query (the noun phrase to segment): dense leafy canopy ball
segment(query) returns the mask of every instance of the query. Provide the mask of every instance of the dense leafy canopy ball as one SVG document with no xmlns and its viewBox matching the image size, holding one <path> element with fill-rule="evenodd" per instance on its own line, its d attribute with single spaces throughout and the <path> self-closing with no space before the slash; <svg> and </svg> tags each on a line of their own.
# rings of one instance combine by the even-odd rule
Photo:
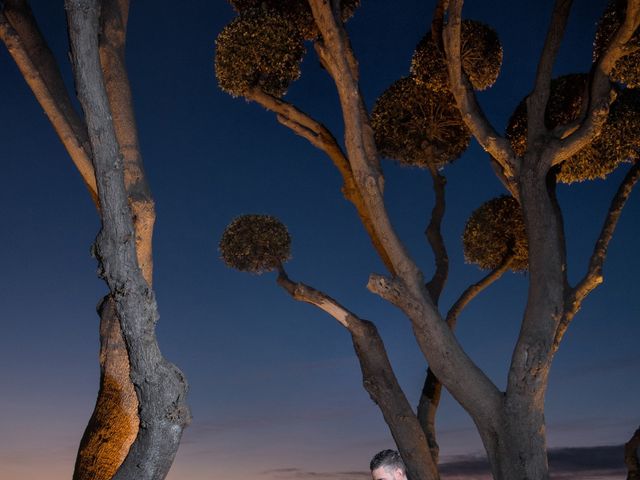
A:
<svg viewBox="0 0 640 480">
<path fill-rule="evenodd" d="M 469 79 L 474 89 L 483 90 L 493 85 L 498 77 L 502 62 L 503 52 L 497 33 L 489 26 L 480 22 L 469 20 L 464 20 L 461 26 L 461 61 L 463 70 Z M 428 32 L 417 46 L 412 59 L 411 72 L 421 82 L 435 90 L 448 90 L 448 74 L 443 53 L 433 40 L 432 33 Z"/>
<path fill-rule="evenodd" d="M 561 164 L 556 178 L 559 182 L 567 183 L 604 178 L 623 162 L 634 161 L 640 156 L 640 90 L 625 89 L 619 93 L 616 99 L 610 108 L 609 114 L 599 136 L 589 145 Z"/>
<path fill-rule="evenodd" d="M 280 97 L 285 93 L 290 83 L 300 77 L 300 63 L 305 52 L 303 40 L 297 29 L 281 16 L 273 13 L 257 12 L 253 11 L 237 18 L 225 27 L 218 36 L 216 42 L 215 69 L 219 85 L 225 91 L 234 96 L 243 96 L 252 87 L 259 87 L 267 93 Z"/>
<path fill-rule="evenodd" d="M 309 4 L 307 0 L 229 0 L 229 2 L 236 11 L 242 15 L 249 11 L 260 9 L 266 12 L 272 11 L 287 18 L 301 33 L 305 39 L 315 39 L 319 34 Z M 341 0 L 342 21 L 346 21 L 353 15 L 360 3 L 360 0 Z"/>
<path fill-rule="evenodd" d="M 515 198 L 508 196 L 501 196 L 485 203 L 472 213 L 466 224 L 463 235 L 463 244 L 465 259 L 468 263 L 473 263 L 484 269 L 493 269 L 499 266 L 510 252 L 515 253 L 509 267 L 513 271 L 523 271 L 528 269 L 528 246 L 523 218 L 520 206 Z"/>
<path fill-rule="evenodd" d="M 594 43 L 594 61 L 596 61 L 603 55 L 618 29 L 623 24 L 625 17 L 627 0 L 610 0 L 608 5 L 599 21 Z M 614 81 L 622 83 L 631 88 L 637 88 L 640 84 L 640 50 L 636 50 L 618 60 L 609 77 Z M 637 30 L 630 41 L 631 47 L 640 48 L 640 30 Z"/>
<path fill-rule="evenodd" d="M 275 269 L 290 258 L 290 250 L 291 238 L 285 226 L 276 217 L 265 215 L 243 215 L 233 220 L 226 228 L 219 243 L 219 249 L 222 259 L 226 265 L 239 270 L 255 273 L 261 273 Z"/>
<path fill-rule="evenodd" d="M 458 158 L 469 146 L 470 134 L 462 119 L 452 96 L 449 92 L 437 92 L 415 82 L 414 77 L 406 77 L 395 82 L 379 97 L 373 109 L 371 119 L 375 134 L 375 140 L 381 154 L 406 165 L 425 167 L 432 165 L 437 168 Z"/>
<path fill-rule="evenodd" d="M 579 116 L 582 105 L 582 95 L 588 79 L 587 74 L 572 74 L 557 78 L 551 81 L 550 94 L 545 113 L 545 126 L 549 129 L 566 124 L 574 120 Z M 527 138 L 527 113 L 526 98 L 520 102 L 510 119 L 506 130 L 506 134 L 515 152 L 518 156 L 523 156 L 526 150 Z"/>
</svg>

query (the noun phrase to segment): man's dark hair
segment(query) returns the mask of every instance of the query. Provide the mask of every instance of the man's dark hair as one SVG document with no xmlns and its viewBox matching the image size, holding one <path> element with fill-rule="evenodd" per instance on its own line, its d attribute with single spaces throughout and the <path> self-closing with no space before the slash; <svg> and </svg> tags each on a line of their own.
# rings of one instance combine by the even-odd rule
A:
<svg viewBox="0 0 640 480">
<path fill-rule="evenodd" d="M 373 457 L 370 463 L 370 470 L 372 471 L 378 468 L 383 467 L 398 468 L 405 472 L 406 472 L 406 468 L 402 459 L 398 452 L 394 450 L 388 449 L 379 452 Z"/>
</svg>

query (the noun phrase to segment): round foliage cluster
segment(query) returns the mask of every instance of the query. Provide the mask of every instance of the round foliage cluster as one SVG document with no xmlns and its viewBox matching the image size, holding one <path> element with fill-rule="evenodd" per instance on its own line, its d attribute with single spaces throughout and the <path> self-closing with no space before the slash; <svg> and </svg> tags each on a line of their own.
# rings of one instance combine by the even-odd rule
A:
<svg viewBox="0 0 640 480">
<path fill-rule="evenodd" d="M 609 114 L 599 136 L 595 138 L 593 142 L 562 163 L 556 177 L 559 182 L 567 183 L 604 178 L 623 162 L 634 161 L 639 158 L 640 148 L 640 90 L 625 89 L 619 93 L 616 99 L 610 108 Z"/>
<path fill-rule="evenodd" d="M 305 39 L 311 40 L 317 38 L 319 33 L 313 17 L 311 9 L 307 0 L 229 0 L 229 2 L 236 11 L 241 15 L 256 9 L 261 9 L 266 12 L 274 12 L 288 19 L 289 22 L 297 28 Z M 353 15 L 360 3 L 360 0 L 341 0 L 342 21 L 346 21 Z"/>
<path fill-rule="evenodd" d="M 372 125 L 375 131 L 375 140 L 381 154 L 403 164 L 421 167 L 433 166 L 437 168 L 458 158 L 469 146 L 470 134 L 462 119 L 451 93 L 444 91 L 434 91 L 416 82 L 413 77 L 405 77 L 395 82 L 379 97 L 374 106 L 371 117 Z"/>
<path fill-rule="evenodd" d="M 520 206 L 517 200 L 509 196 L 501 196 L 485 203 L 472 213 L 466 224 L 463 235 L 463 244 L 465 259 L 468 263 L 473 263 L 484 269 L 493 269 L 499 266 L 512 251 L 514 256 L 509 266 L 512 271 L 525 271 L 528 267 L 528 244 L 526 236 L 524 222 Z"/>
<path fill-rule="evenodd" d="M 244 96 L 252 87 L 259 87 L 265 92 L 278 97 L 284 95 L 290 83 L 300 77 L 300 64 L 305 51 L 303 40 L 298 30 L 282 16 L 271 12 L 251 11 L 237 18 L 227 25 L 218 36 L 216 42 L 215 69 L 219 85 L 225 91 L 234 96 Z"/>
<path fill-rule="evenodd" d="M 233 220 L 226 228 L 219 243 L 219 249 L 222 259 L 226 265 L 239 270 L 255 273 L 261 273 L 275 269 L 290 258 L 290 252 L 291 238 L 285 226 L 276 217 L 265 215 L 243 215 Z"/>
<path fill-rule="evenodd" d="M 493 85 L 498 77 L 502 62 L 503 52 L 497 33 L 491 27 L 478 21 L 464 20 L 461 26 L 461 59 L 462 69 L 469 79 L 474 89 L 483 90 Z M 438 45 L 433 41 L 432 33 L 428 32 L 417 46 L 412 59 L 411 70 L 418 80 L 435 90 L 448 90 L 448 74 L 444 56 Z"/>
<path fill-rule="evenodd" d="M 618 29 L 623 24 L 625 17 L 627 0 L 610 0 L 608 5 L 599 21 L 594 43 L 594 49 L 593 53 L 594 61 L 596 61 L 603 55 Z M 610 75 L 611 80 L 622 83 L 631 88 L 635 88 L 640 86 L 640 50 L 637 50 L 621 58 L 620 58 L 614 67 Z M 632 47 L 640 48 L 640 30 L 637 30 L 629 42 Z"/>
<path fill-rule="evenodd" d="M 549 129 L 566 124 L 576 119 L 580 115 L 583 99 L 582 95 L 589 77 L 585 74 L 571 74 L 551 80 L 550 94 L 545 113 L 545 126 Z M 526 150 L 527 140 L 527 107 L 525 98 L 519 104 L 509 120 L 506 132 L 508 138 L 516 155 L 523 156 Z"/>
</svg>

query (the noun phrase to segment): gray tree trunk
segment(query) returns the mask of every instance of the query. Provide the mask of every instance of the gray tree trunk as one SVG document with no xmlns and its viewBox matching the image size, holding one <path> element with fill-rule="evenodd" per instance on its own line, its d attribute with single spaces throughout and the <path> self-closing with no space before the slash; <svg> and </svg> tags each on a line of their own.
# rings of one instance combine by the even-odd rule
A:
<svg viewBox="0 0 640 480">
<path fill-rule="evenodd" d="M 114 476 L 113 480 L 161 480 L 165 478 L 174 459 L 184 428 L 190 420 L 189 410 L 185 402 L 187 385 L 182 373 L 162 356 L 155 335 L 155 326 L 158 316 L 154 293 L 144 278 L 137 261 L 135 233 L 125 185 L 123 159 L 120 154 L 103 79 L 98 49 L 99 0 L 66 0 L 73 65 L 79 99 L 84 111 L 94 155 L 93 159 L 102 211 L 102 228 L 96 240 L 94 251 L 100 265 L 100 275 L 108 284 L 128 351 L 131 371 L 130 376 L 138 397 L 140 426 L 137 436 L 124 462 Z"/>
</svg>

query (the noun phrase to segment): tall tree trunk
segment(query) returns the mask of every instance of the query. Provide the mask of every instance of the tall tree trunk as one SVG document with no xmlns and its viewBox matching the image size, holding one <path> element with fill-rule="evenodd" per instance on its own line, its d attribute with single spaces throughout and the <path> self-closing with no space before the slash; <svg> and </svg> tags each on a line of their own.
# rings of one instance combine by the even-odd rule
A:
<svg viewBox="0 0 640 480">
<path fill-rule="evenodd" d="M 136 255 L 143 277 L 152 286 L 152 238 L 155 215 L 154 203 L 144 173 L 132 103 L 131 92 L 125 62 L 125 44 L 129 4 L 128 0 L 102 0 L 100 16 L 100 60 L 105 79 L 105 85 L 116 136 L 124 162 L 124 177 L 136 235 Z M 85 432 L 78 454 L 73 480 L 110 480 L 124 460 L 138 432 L 138 404 L 133 386 L 129 377 L 129 358 L 119 328 L 119 322 L 115 316 L 109 328 L 101 328 L 101 345 L 122 344 L 122 348 L 106 348 L 100 359 L 102 370 L 100 388 L 94 412 Z M 105 426 L 101 419 L 106 419 L 120 432 L 128 431 L 128 435 L 114 433 L 116 429 Z M 99 446 L 105 443 L 113 444 L 108 450 Z M 119 405 L 117 399 L 123 400 Z"/>
<path fill-rule="evenodd" d="M 100 265 L 100 275 L 108 284 L 122 330 L 130 362 L 130 374 L 139 402 L 140 428 L 124 462 L 113 477 L 114 480 L 161 480 L 165 478 L 176 454 L 184 427 L 189 423 L 190 413 L 185 401 L 187 386 L 181 371 L 162 357 L 155 334 L 155 327 L 158 317 L 157 306 L 154 293 L 139 267 L 136 252 L 136 236 L 126 188 L 123 162 L 113 124 L 99 56 L 98 37 L 99 0 L 66 0 L 73 65 L 79 99 L 84 111 L 94 155 L 93 159 L 102 213 L 102 228 L 95 242 L 95 253 Z"/>
<path fill-rule="evenodd" d="M 565 293 L 567 286 L 564 235 L 561 214 L 555 196 L 555 177 L 547 175 L 549 160 L 535 151 L 524 156 L 519 178 L 520 201 L 526 226 L 529 248 L 529 288 L 527 304 L 518 341 L 512 357 L 497 444 L 497 455 L 493 456 L 497 464 L 492 466 L 496 480 L 549 480 L 548 469 L 544 412 L 544 403 L 551 363 L 553 358 L 555 334 L 564 311 Z"/>
</svg>

